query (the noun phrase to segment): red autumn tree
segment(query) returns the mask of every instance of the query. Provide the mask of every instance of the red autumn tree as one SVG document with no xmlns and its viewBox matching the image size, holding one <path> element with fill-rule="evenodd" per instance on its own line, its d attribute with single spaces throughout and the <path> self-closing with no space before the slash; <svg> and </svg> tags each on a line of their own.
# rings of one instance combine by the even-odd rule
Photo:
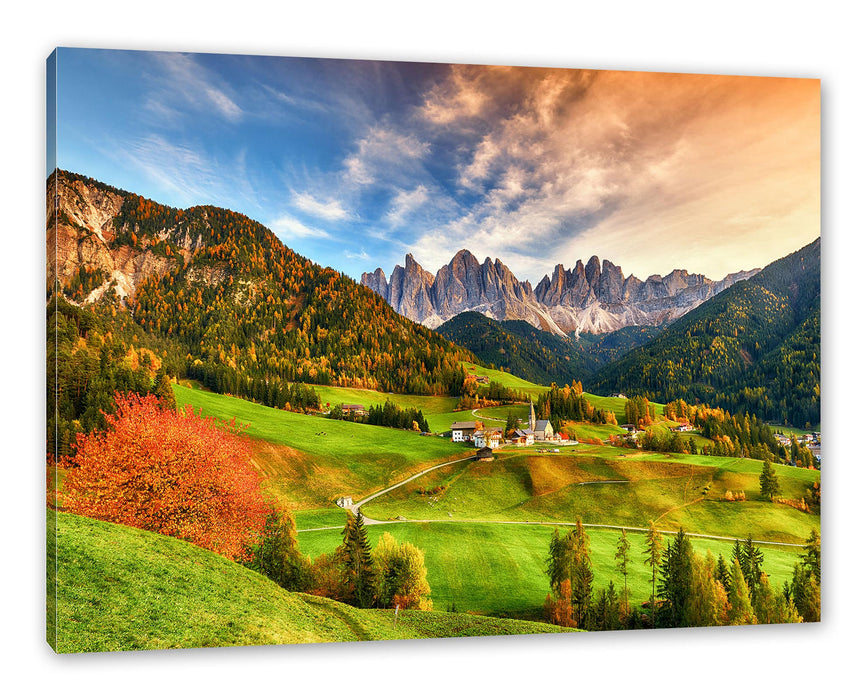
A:
<svg viewBox="0 0 866 700">
<path fill-rule="evenodd" d="M 61 465 L 67 472 L 62 491 L 62 505 L 68 511 L 93 518 L 140 528 L 179 538 L 233 559 L 248 557 L 245 545 L 263 529 L 267 509 L 261 491 L 261 478 L 250 464 L 248 442 L 234 422 L 218 424 L 215 419 L 203 417 L 188 406 L 181 412 L 161 407 L 156 396 L 117 395 L 117 415 L 106 415 L 107 430 L 77 435 L 73 457 L 65 457 Z"/>
</svg>

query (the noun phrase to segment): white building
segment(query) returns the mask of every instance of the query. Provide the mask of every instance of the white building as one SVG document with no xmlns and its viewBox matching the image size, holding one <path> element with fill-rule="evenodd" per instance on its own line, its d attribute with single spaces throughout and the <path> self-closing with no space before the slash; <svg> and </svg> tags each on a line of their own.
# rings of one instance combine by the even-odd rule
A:
<svg viewBox="0 0 866 700">
<path fill-rule="evenodd" d="M 458 421 L 451 424 L 452 442 L 468 442 L 473 440 L 475 432 L 478 428 L 478 424 L 474 421 Z M 480 425 L 483 429 L 483 424 Z"/>
<path fill-rule="evenodd" d="M 490 430 L 478 430 L 474 432 L 473 436 L 476 447 L 480 448 L 488 446 L 492 449 L 498 449 L 502 440 L 502 433 L 501 429 L 494 429 Z"/>
</svg>

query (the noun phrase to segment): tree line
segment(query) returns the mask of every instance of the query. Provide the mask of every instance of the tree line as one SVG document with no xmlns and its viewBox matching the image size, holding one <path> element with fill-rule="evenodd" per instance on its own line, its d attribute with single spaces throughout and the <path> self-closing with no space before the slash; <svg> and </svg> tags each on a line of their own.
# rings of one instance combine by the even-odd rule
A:
<svg viewBox="0 0 866 700">
<path fill-rule="evenodd" d="M 635 559 L 625 528 L 621 532 L 614 557 L 616 569 L 623 577 L 622 587 L 617 587 L 611 579 L 606 586 L 595 588 L 589 534 L 579 519 L 575 527 L 563 535 L 556 529 L 552 535 L 547 558 L 547 572 L 550 589 L 544 604 L 544 617 L 556 625 L 591 630 L 688 627 L 728 625 L 812 622 L 820 620 L 820 535 L 813 529 L 798 563 L 794 567 L 791 578 L 780 587 L 773 587 L 762 568 L 764 555 L 749 535 L 743 542 L 735 540 L 730 557 L 697 554 L 682 528 L 666 542 L 652 521 L 644 538 L 643 560 L 651 588 L 650 600 L 639 608 L 629 604 L 628 567 Z"/>
<path fill-rule="evenodd" d="M 551 385 L 550 390 L 539 395 L 536 402 L 536 414 L 538 419 L 550 420 L 554 432 L 560 432 L 563 424 L 567 421 L 590 422 L 600 424 L 616 425 L 617 421 L 614 412 L 597 409 L 586 399 L 581 382 L 576 380 L 572 384 L 560 388 L 555 383 Z"/>
<path fill-rule="evenodd" d="M 344 411 L 341 405 L 334 405 L 328 413 L 329 418 L 386 427 L 425 432 L 429 432 L 429 426 L 421 410 L 413 407 L 400 408 L 388 398 L 384 405 L 379 404 L 371 405 L 365 413 L 360 413 L 348 411 Z"/>
<path fill-rule="evenodd" d="M 408 542 L 398 543 L 390 533 L 384 532 L 375 548 L 371 546 L 361 511 L 356 514 L 348 513 L 340 544 L 334 552 L 325 553 L 313 560 L 299 551 L 294 520 L 290 515 L 271 515 L 258 540 L 250 547 L 246 565 L 270 578 L 286 589 L 326 597 L 360 608 L 390 608 L 432 610 L 432 604 L 423 551 Z"/>
</svg>

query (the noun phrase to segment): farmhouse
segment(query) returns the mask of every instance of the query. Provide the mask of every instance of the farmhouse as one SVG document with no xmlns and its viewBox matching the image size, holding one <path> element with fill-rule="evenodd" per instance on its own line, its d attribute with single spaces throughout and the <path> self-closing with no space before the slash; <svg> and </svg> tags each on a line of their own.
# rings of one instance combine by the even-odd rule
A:
<svg viewBox="0 0 866 700">
<path fill-rule="evenodd" d="M 498 428 L 475 431 L 473 435 L 475 446 L 481 448 L 485 446 L 489 446 L 493 449 L 497 449 L 500 445 L 503 439 L 502 429 Z"/>
<path fill-rule="evenodd" d="M 479 461 L 494 461 L 494 455 L 493 451 L 490 447 L 486 446 L 478 450 L 476 454 L 476 459 Z"/>
<path fill-rule="evenodd" d="M 534 434 L 531 430 L 517 429 L 510 434 L 510 439 L 513 444 L 522 446 L 534 444 L 535 440 Z"/>
<path fill-rule="evenodd" d="M 341 405 L 342 413 L 345 415 L 351 415 L 366 416 L 368 412 L 365 406 L 357 404 L 348 404 L 344 403 Z"/>
<path fill-rule="evenodd" d="M 483 429 L 483 423 L 477 423 L 474 421 L 457 421 L 451 424 L 452 442 L 468 442 L 473 440 L 476 430 Z"/>
</svg>

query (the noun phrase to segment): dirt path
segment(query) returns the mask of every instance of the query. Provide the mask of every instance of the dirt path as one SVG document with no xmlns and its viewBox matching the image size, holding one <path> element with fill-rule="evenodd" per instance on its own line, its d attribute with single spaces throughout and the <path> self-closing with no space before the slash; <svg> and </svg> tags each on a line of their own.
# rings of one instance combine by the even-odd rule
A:
<svg viewBox="0 0 866 700">
<path fill-rule="evenodd" d="M 378 520 L 363 516 L 365 525 L 390 525 L 402 523 L 452 523 L 486 525 L 492 524 L 497 525 L 563 526 L 568 527 L 573 526 L 574 522 L 546 521 L 509 521 L 487 520 L 470 520 L 450 518 L 446 520 L 434 519 Z M 474 455 L 429 467 L 397 483 L 367 497 L 348 508 L 353 514 L 357 514 L 361 506 L 430 472 L 450 465 L 474 459 Z M 600 529 L 623 530 L 630 532 L 647 532 L 649 528 L 642 528 L 620 525 L 583 523 L 584 527 Z M 689 537 L 733 542 L 742 538 L 686 532 Z M 781 542 L 753 540 L 754 544 L 785 546 L 802 548 L 806 545 Z M 296 532 L 307 532 L 329 530 L 342 530 L 344 525 L 301 529 Z M 579 486 L 595 484 L 630 483 L 626 480 L 605 480 L 601 481 L 579 482 Z M 658 530 L 663 534 L 676 535 L 678 531 Z M 684 504 L 670 510 L 674 510 L 691 504 Z"/>
<path fill-rule="evenodd" d="M 511 521 L 489 520 L 467 520 L 450 518 L 446 520 L 434 519 L 392 520 L 386 521 L 372 520 L 365 517 L 365 524 L 372 525 L 392 525 L 404 523 L 429 523 L 491 525 L 561 526 L 568 527 L 574 526 L 574 522 L 566 521 Z M 648 532 L 648 529 L 628 526 L 605 524 L 581 523 L 586 528 L 604 529 L 640 533 Z M 689 537 L 733 542 L 738 539 L 743 542 L 744 538 L 688 532 L 684 533 Z M 806 545 L 792 543 L 757 540 L 753 540 L 753 544 L 770 545 L 802 548 Z M 298 530 L 298 532 L 307 532 L 327 530 L 342 530 L 344 526 L 330 526 Z M 679 531 L 659 530 L 661 534 L 676 535 Z"/>
<path fill-rule="evenodd" d="M 353 514 L 357 514 L 360 507 L 372 500 L 377 498 L 414 480 L 430 472 L 441 468 L 447 466 L 474 459 L 474 455 L 472 456 L 463 458 L 432 466 L 417 473 L 397 483 L 371 495 L 364 499 L 352 505 L 349 509 Z M 364 524 L 381 524 L 390 521 L 377 521 L 364 516 Z M 320 529 L 330 529 L 328 528 L 317 528 Z"/>
</svg>

